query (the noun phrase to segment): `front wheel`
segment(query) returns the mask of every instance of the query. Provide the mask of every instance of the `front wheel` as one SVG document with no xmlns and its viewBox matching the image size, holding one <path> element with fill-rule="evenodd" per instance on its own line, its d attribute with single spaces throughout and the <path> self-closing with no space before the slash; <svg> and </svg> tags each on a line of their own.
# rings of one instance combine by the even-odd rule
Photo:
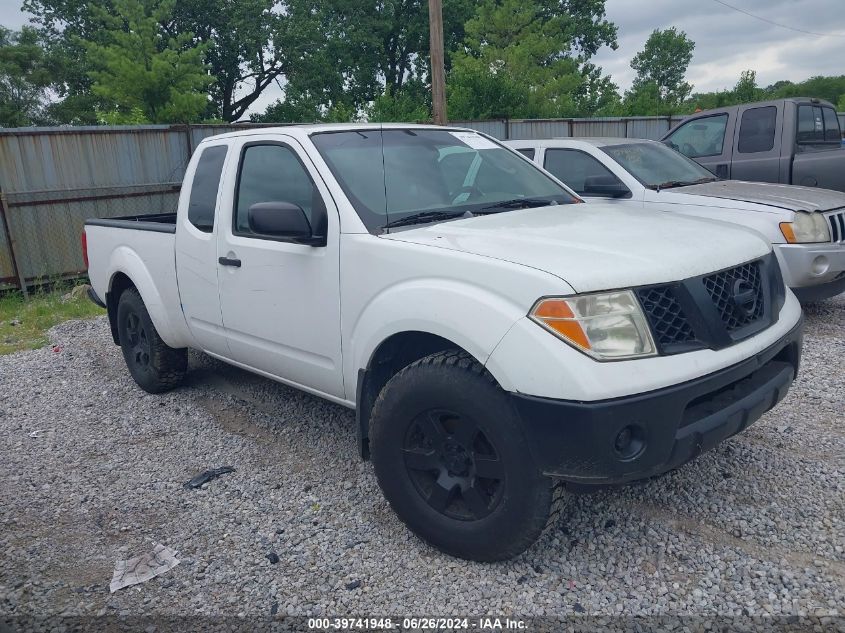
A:
<svg viewBox="0 0 845 633">
<path fill-rule="evenodd" d="M 542 475 L 532 458 L 517 417 L 504 391 L 475 359 L 458 349 L 431 355 L 406 367 L 390 380 L 379 395 L 372 412 L 370 438 L 371 456 L 380 486 L 396 514 L 416 535 L 447 553 L 466 559 L 485 561 L 504 560 L 520 554 L 536 541 L 548 522 L 553 498 L 552 481 Z"/>
<path fill-rule="evenodd" d="M 158 393 L 172 389 L 181 383 L 187 371 L 187 350 L 171 348 L 161 339 L 137 290 L 133 288 L 123 292 L 119 299 L 117 313 L 117 326 L 120 345 L 129 371 L 135 381 L 141 388 L 150 393 Z"/>
</svg>

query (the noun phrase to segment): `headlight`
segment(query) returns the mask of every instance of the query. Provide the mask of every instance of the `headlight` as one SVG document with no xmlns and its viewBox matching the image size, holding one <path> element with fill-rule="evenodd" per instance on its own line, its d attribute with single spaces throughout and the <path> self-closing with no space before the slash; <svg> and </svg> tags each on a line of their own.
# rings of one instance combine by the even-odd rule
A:
<svg viewBox="0 0 845 633">
<path fill-rule="evenodd" d="M 619 360 L 656 355 L 656 349 L 651 333 L 639 304 L 630 290 L 605 293 L 589 294 L 567 297 L 540 299 L 528 314 L 531 319 L 570 345 L 599 360 Z"/>
<path fill-rule="evenodd" d="M 780 229 L 788 243 L 808 243 L 829 242 L 831 238 L 827 222 L 824 216 L 820 214 L 799 211 L 795 213 L 795 217 L 793 222 L 786 222 L 780 223 Z"/>
</svg>

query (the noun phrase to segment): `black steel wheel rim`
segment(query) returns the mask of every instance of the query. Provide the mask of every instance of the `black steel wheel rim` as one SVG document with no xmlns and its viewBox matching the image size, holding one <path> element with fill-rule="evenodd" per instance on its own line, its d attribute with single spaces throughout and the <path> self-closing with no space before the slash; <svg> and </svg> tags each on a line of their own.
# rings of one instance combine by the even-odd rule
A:
<svg viewBox="0 0 845 633">
<path fill-rule="evenodd" d="M 151 359 L 151 347 L 149 337 L 145 326 L 137 313 L 131 312 L 126 316 L 125 327 L 130 358 L 135 364 L 135 365 L 145 369 L 149 368 Z"/>
<path fill-rule="evenodd" d="M 506 478 L 504 465 L 497 450 L 480 426 L 471 418 L 449 410 L 438 409 L 426 411 L 413 420 L 407 431 L 402 450 L 403 461 L 408 475 L 418 493 L 431 508 L 450 518 L 465 521 L 480 520 L 492 513 L 498 506 L 503 496 Z"/>
</svg>

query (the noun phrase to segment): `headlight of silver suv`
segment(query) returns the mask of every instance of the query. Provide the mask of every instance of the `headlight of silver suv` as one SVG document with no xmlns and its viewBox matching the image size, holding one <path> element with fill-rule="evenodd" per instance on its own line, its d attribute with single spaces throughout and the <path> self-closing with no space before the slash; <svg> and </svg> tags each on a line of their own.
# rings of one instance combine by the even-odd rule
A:
<svg viewBox="0 0 845 633">
<path fill-rule="evenodd" d="M 652 356 L 656 355 L 656 348 L 651 333 L 640 305 L 630 290 L 580 295 L 566 297 L 551 297 L 538 300 L 529 314 L 530 318 L 556 336 L 577 349 L 599 360 L 620 360 Z"/>
<path fill-rule="evenodd" d="M 825 217 L 821 214 L 798 211 L 795 215 L 794 221 L 780 223 L 780 227 L 781 231 L 788 243 L 810 243 L 829 242 L 831 238 L 830 231 Z"/>
</svg>

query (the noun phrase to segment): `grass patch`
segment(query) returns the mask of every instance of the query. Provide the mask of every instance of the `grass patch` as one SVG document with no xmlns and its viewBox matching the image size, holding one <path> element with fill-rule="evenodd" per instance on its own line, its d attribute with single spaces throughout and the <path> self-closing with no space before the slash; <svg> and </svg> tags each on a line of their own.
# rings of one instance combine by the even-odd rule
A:
<svg viewBox="0 0 845 633">
<path fill-rule="evenodd" d="M 90 301 L 85 293 L 77 291 L 71 298 L 62 299 L 72 291 L 73 286 L 65 286 L 49 291 L 36 291 L 25 301 L 21 293 L 16 292 L 0 295 L 0 355 L 8 354 L 23 350 L 30 350 L 42 347 L 49 343 L 46 333 L 48 329 L 59 323 L 73 319 L 85 319 L 105 314 L 105 311 Z"/>
</svg>

